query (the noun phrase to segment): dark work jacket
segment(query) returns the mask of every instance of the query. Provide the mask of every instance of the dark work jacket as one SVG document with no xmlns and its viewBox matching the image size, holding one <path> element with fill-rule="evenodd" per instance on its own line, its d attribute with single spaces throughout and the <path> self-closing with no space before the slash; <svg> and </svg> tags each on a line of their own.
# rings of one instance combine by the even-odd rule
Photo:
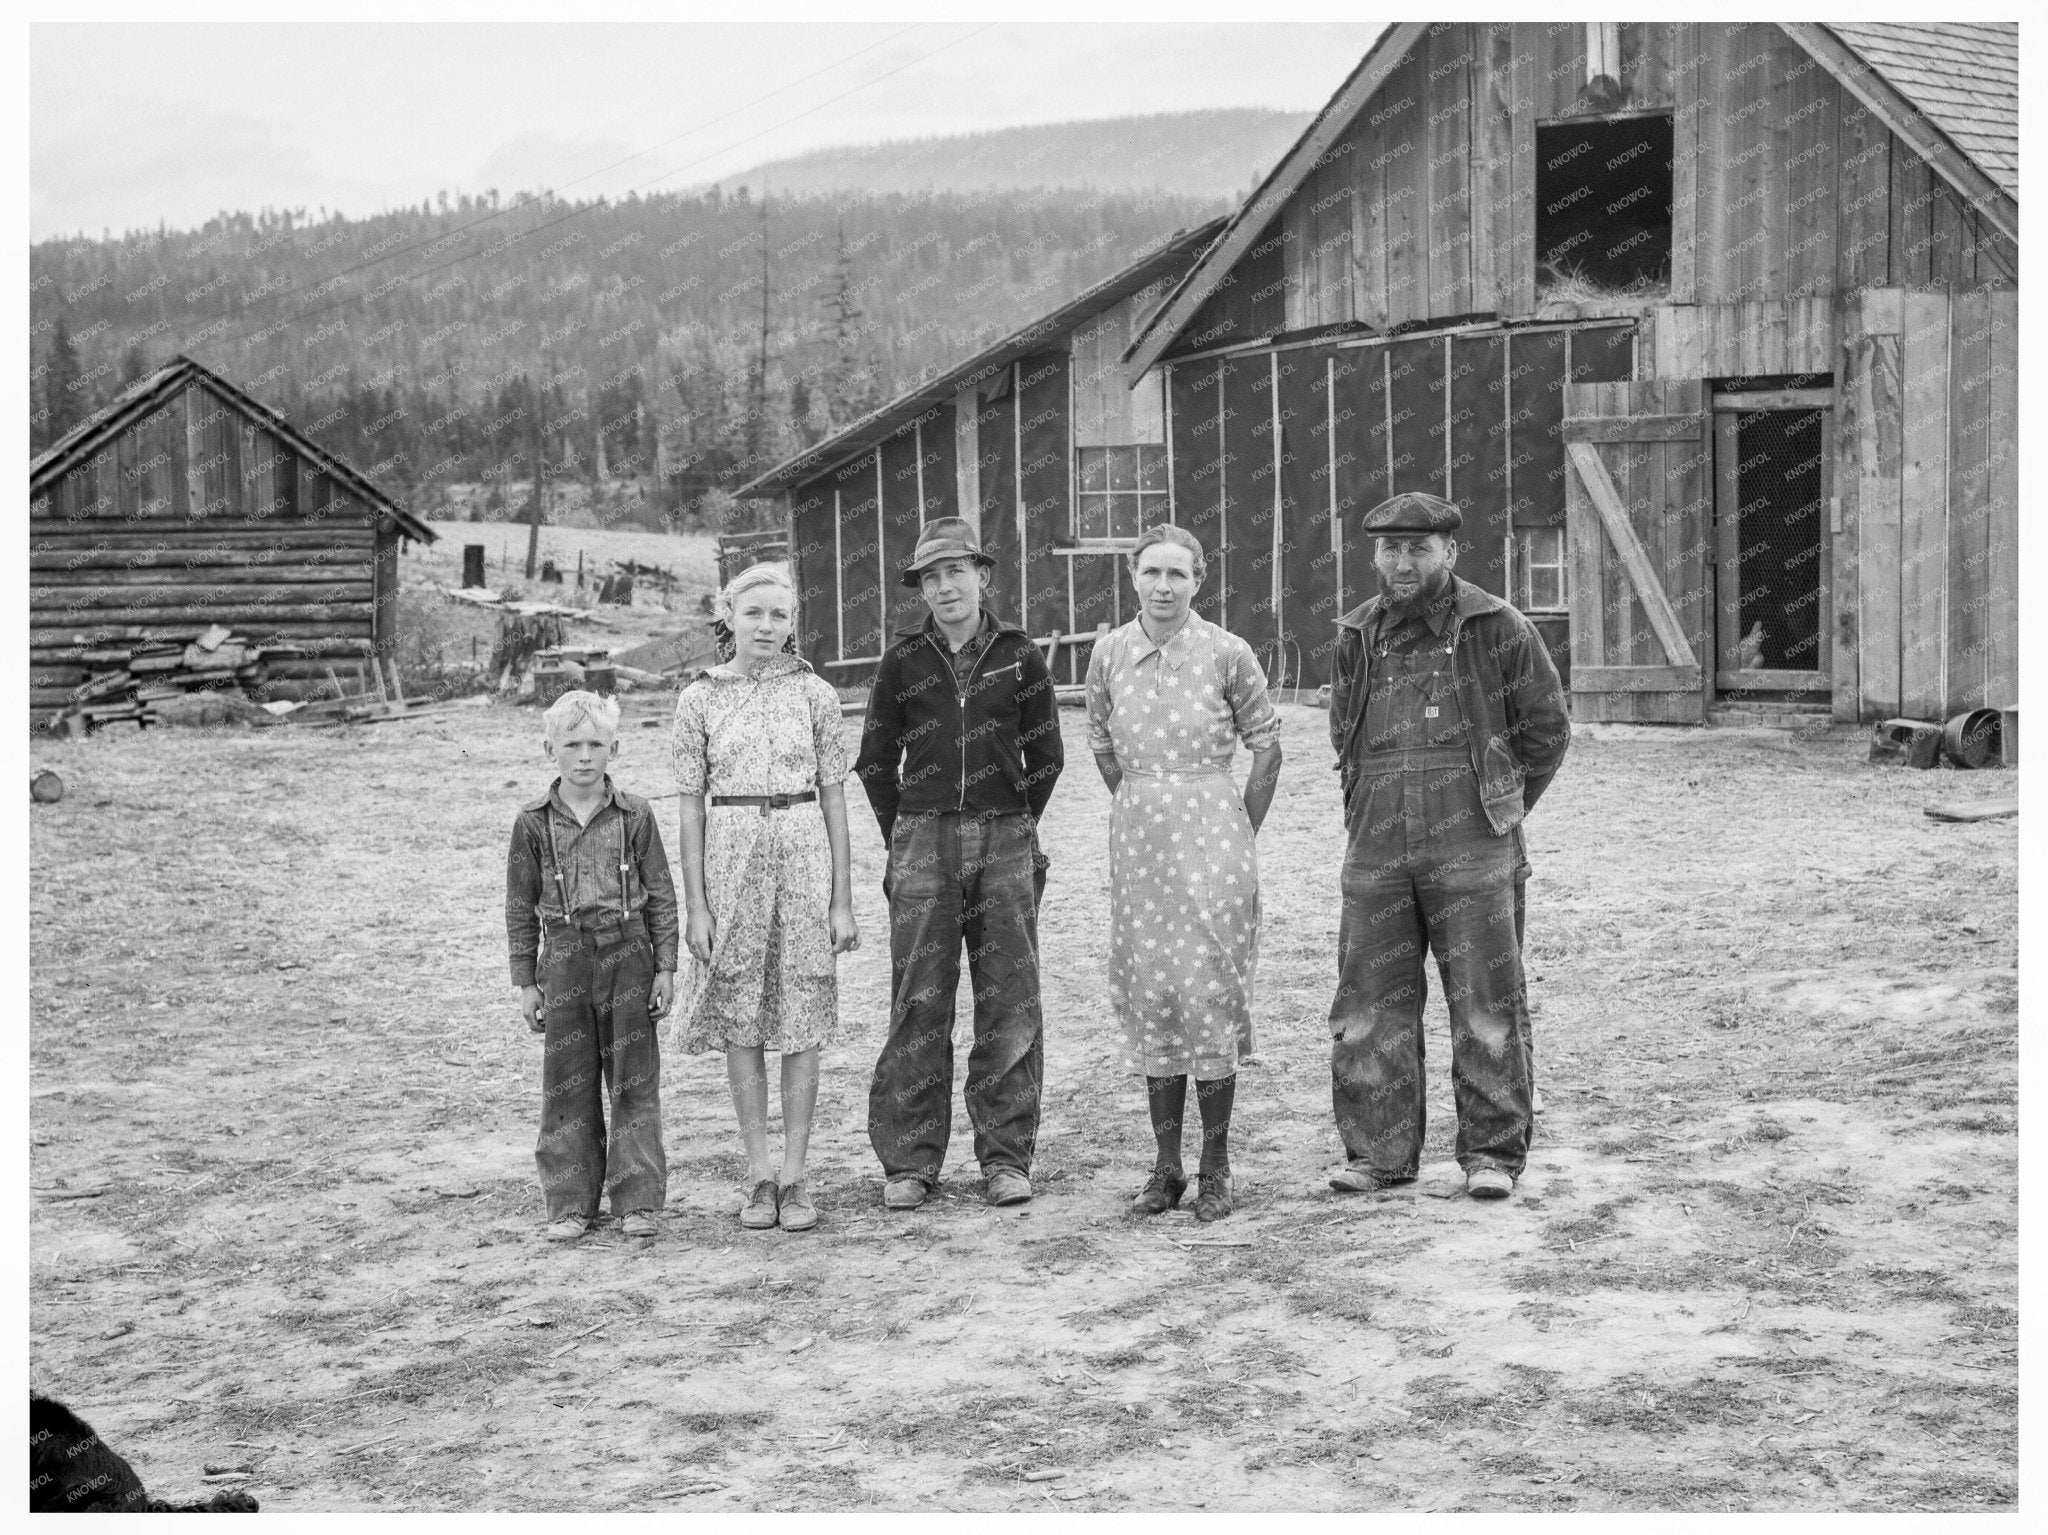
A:
<svg viewBox="0 0 2048 1535">
<path fill-rule="evenodd" d="M 1534 625 L 1511 605 L 1454 576 L 1452 670 L 1482 804 L 1493 832 L 1503 835 L 1519 823 L 1546 789 L 1567 751 L 1570 733 L 1563 689 L 1556 669 Z M 1362 728 L 1373 660 L 1367 640 L 1383 602 L 1376 596 L 1337 620 L 1340 632 L 1331 696 L 1330 728 L 1348 809 L 1363 752 Z"/>
<path fill-rule="evenodd" d="M 954 675 L 951 655 L 933 617 L 900 631 L 880 661 L 871 690 L 855 773 L 861 778 L 886 843 L 899 813 L 967 812 L 985 814 L 1028 811 L 1036 821 L 1048 803 L 1064 759 L 1053 683 L 1044 656 L 1021 628 L 988 615 L 996 629 L 963 689 Z"/>
</svg>

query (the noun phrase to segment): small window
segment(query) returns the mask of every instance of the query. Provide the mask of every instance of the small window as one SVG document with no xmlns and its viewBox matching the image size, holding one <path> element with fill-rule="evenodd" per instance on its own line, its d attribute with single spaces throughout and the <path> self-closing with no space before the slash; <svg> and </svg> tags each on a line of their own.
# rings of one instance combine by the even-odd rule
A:
<svg viewBox="0 0 2048 1535">
<path fill-rule="evenodd" d="M 1076 538 L 1084 540 L 1134 540 L 1146 526 L 1169 520 L 1166 449 L 1156 444 L 1077 449 Z"/>
<path fill-rule="evenodd" d="M 1537 298 L 1585 303 L 1611 299 L 1647 299 L 1668 296 L 1671 272 L 1674 125 L 1667 115 L 1539 124 L 1536 129 Z"/>
<path fill-rule="evenodd" d="M 1525 612 L 1567 612 L 1569 597 L 1567 579 L 1565 529 L 1560 527 L 1536 527 L 1517 530 L 1515 569 L 1516 606 Z"/>
</svg>

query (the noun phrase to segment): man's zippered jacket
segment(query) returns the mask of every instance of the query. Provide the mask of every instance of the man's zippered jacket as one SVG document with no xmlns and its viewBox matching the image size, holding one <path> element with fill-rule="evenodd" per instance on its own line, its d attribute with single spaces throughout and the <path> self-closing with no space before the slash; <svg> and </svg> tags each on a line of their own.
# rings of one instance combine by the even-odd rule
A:
<svg viewBox="0 0 2048 1535">
<path fill-rule="evenodd" d="M 1048 803 L 1064 760 L 1053 682 L 1043 655 L 1022 629 L 988 614 L 996 630 L 962 688 L 934 617 L 899 631 L 880 661 L 870 695 L 856 768 L 887 843 L 899 813 L 968 812 L 982 814 L 1028 811 L 1036 821 Z"/>
</svg>

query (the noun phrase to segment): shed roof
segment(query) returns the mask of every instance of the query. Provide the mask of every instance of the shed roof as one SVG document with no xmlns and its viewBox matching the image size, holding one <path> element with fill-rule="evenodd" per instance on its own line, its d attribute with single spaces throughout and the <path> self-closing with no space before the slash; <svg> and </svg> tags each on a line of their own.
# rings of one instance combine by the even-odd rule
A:
<svg viewBox="0 0 2048 1535">
<path fill-rule="evenodd" d="M 1221 217 L 1190 230 L 1179 231 L 1124 269 L 945 372 L 922 383 L 740 487 L 736 494 L 744 497 L 789 490 L 864 454 L 964 387 L 990 377 L 1152 283 L 1185 269 L 1228 222 Z"/>
<path fill-rule="evenodd" d="M 292 425 L 283 415 L 189 356 L 182 355 L 138 381 L 112 402 L 31 460 L 31 498 L 137 421 L 152 414 L 196 377 L 260 426 L 286 441 L 295 451 L 340 482 L 375 511 L 392 519 L 403 535 L 427 543 L 437 540 L 434 531 L 353 467 Z"/>
<path fill-rule="evenodd" d="M 2006 235 L 2017 240 L 2017 25 L 2009 23 L 1779 23 L 1781 28 Z M 1392 23 L 1385 27 L 1331 99 L 1142 326 L 1124 356 L 1128 376 L 1138 377 L 1162 355 L 1350 124 L 1362 113 L 1423 32 L 1424 23 Z"/>
</svg>

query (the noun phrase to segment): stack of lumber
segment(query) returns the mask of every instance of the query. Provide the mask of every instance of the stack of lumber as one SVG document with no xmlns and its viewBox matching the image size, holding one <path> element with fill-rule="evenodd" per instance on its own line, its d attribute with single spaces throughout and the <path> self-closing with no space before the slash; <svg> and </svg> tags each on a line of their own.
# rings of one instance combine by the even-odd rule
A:
<svg viewBox="0 0 2048 1535">
<path fill-rule="evenodd" d="M 246 698 L 249 687 L 265 680 L 267 659 L 298 654 L 296 647 L 288 644 L 258 645 L 216 623 L 188 642 L 146 638 L 140 629 L 128 629 L 115 636 L 82 641 L 76 655 L 90 671 L 86 681 L 74 688 L 50 725 L 53 730 L 68 730 L 74 720 L 89 728 L 119 721 L 148 725 L 157 722 L 161 705 L 197 692 L 226 693 Z"/>
</svg>

